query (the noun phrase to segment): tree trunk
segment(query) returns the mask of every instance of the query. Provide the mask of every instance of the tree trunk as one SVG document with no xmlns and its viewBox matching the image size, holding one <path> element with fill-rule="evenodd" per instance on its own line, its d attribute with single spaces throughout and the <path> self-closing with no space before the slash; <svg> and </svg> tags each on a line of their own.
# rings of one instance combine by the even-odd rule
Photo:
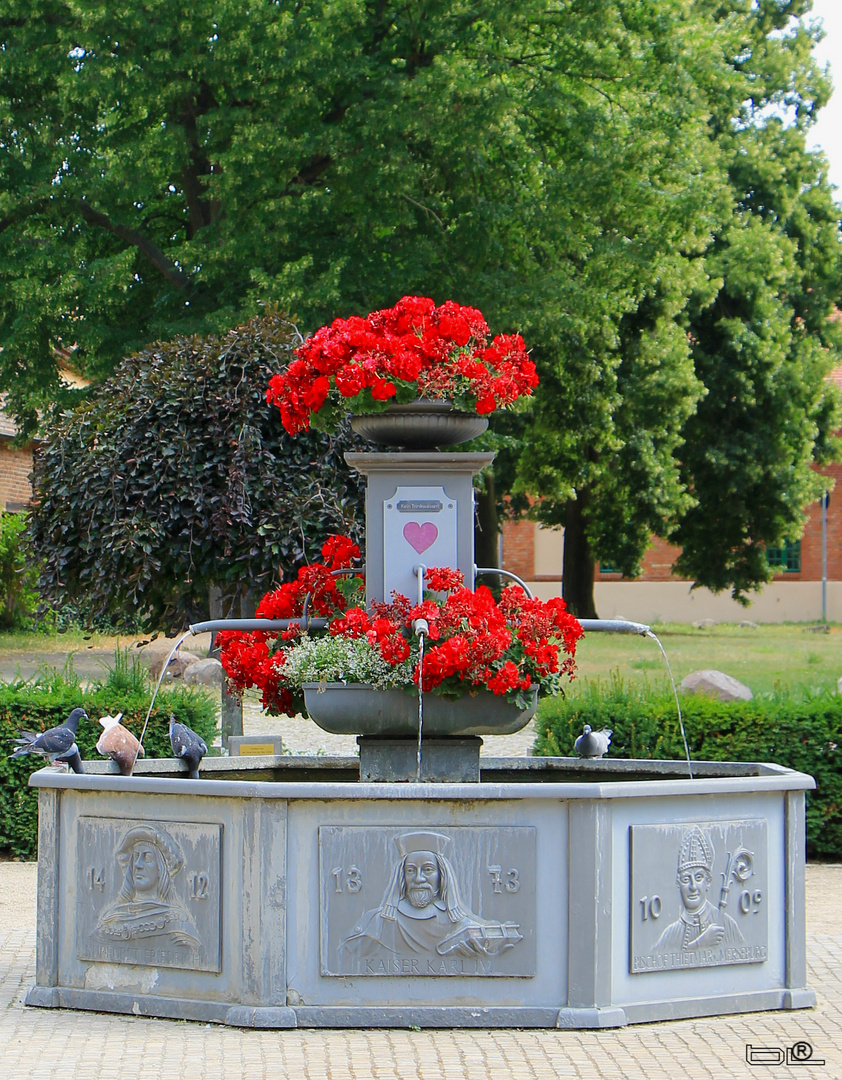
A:
<svg viewBox="0 0 842 1080">
<path fill-rule="evenodd" d="M 588 492 L 578 492 L 576 499 L 567 502 L 563 549 L 563 580 L 562 595 L 569 611 L 578 618 L 598 618 L 595 606 L 594 593 L 595 561 L 586 536 L 585 523 L 588 499 Z"/>
<path fill-rule="evenodd" d="M 498 539 L 499 535 L 499 526 L 497 514 L 495 489 L 493 475 L 489 475 L 485 480 L 485 489 L 476 491 L 475 550 L 475 561 L 478 566 L 500 568 Z"/>
</svg>

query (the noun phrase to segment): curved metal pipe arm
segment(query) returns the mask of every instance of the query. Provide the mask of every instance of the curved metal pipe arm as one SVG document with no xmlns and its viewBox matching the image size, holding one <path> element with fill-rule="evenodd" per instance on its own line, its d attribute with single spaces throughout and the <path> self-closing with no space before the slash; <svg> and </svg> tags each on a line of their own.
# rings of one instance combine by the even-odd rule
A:
<svg viewBox="0 0 842 1080">
<path fill-rule="evenodd" d="M 534 599 L 534 595 L 531 590 L 523 579 L 509 571 L 494 567 L 480 567 L 474 566 L 474 573 L 475 577 L 481 574 L 492 574 L 511 579 L 519 585 L 530 599 Z"/>
<path fill-rule="evenodd" d="M 272 632 L 285 630 L 294 625 L 299 626 L 303 629 L 321 630 L 326 627 L 329 620 L 325 618 L 311 618 L 302 617 L 287 619 L 266 619 L 262 618 L 246 619 L 217 619 L 189 625 L 188 630 L 193 636 L 205 632 L 217 632 L 223 630 L 237 630 L 245 632 L 260 631 Z"/>
<path fill-rule="evenodd" d="M 336 577 L 352 575 L 357 575 L 365 577 L 365 564 L 360 568 L 342 568 L 331 571 L 331 576 Z M 308 626 L 312 625 L 316 628 L 324 628 L 314 626 L 316 620 L 309 619 L 309 606 L 312 593 L 308 592 L 305 594 L 302 611 L 302 618 L 307 620 Z"/>
</svg>

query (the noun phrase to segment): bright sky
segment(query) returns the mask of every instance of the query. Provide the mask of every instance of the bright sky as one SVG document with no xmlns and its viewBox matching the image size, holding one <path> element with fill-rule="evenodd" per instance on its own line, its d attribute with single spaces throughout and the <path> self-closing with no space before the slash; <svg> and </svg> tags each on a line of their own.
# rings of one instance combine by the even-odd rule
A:
<svg viewBox="0 0 842 1080">
<path fill-rule="evenodd" d="M 823 149 L 830 163 L 830 179 L 837 189 L 835 194 L 837 201 L 842 201 L 842 0 L 813 0 L 813 10 L 808 18 L 812 20 L 821 19 L 826 36 L 815 50 L 815 55 L 822 66 L 829 64 L 835 89 L 831 100 L 819 114 L 819 119 L 811 134 L 808 145 Z"/>
</svg>

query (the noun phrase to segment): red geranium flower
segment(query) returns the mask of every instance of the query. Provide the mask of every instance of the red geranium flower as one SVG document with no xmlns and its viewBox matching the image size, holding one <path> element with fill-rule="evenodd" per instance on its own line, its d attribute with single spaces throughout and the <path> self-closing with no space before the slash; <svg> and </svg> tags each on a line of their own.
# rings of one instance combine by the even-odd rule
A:
<svg viewBox="0 0 842 1080">
<path fill-rule="evenodd" d="M 359 549 L 348 537 L 333 536 L 322 547 L 326 563 L 301 568 L 296 582 L 286 583 L 262 598 L 257 614 L 274 618 L 294 618 L 302 613 L 306 595 L 310 596 L 308 611 L 328 617 L 327 635 L 367 643 L 393 669 L 413 658 L 414 682 L 422 681 L 424 691 L 454 696 L 484 688 L 513 700 L 536 687 L 549 693 L 558 692 L 561 677 L 574 675 L 576 645 L 583 631 L 560 597 L 543 602 L 527 596 L 520 586 L 506 586 L 498 604 L 488 587 L 480 586 L 474 591 L 464 586 L 461 572 L 447 568 L 432 568 L 427 575 L 428 591 L 422 603 L 413 605 L 405 596 L 395 594 L 391 603 L 375 603 L 369 611 L 346 603 L 331 572 L 359 558 Z M 291 684 L 283 671 L 286 657 L 304 632 L 294 625 L 288 632 L 221 633 L 222 661 L 232 688 L 239 692 L 253 685 L 262 691 L 264 707 L 273 712 L 289 709 L 301 687 Z M 425 655 L 420 665 L 415 623 L 420 618 L 428 623 Z"/>
<path fill-rule="evenodd" d="M 452 401 L 457 407 L 485 414 L 510 405 L 520 397 L 531 394 L 539 378 L 520 335 L 498 335 L 488 345 L 488 327 L 481 312 L 449 300 L 437 308 L 430 298 L 405 296 L 392 308 L 374 311 L 365 318 L 353 316 L 320 328 L 301 345 L 285 371 L 270 378 L 266 401 L 279 407 L 284 428 L 291 434 L 308 429 L 312 418 L 323 411 L 322 426 L 329 429 L 342 410 L 358 413 L 377 411 L 394 399 L 406 401 L 419 397 Z"/>
</svg>

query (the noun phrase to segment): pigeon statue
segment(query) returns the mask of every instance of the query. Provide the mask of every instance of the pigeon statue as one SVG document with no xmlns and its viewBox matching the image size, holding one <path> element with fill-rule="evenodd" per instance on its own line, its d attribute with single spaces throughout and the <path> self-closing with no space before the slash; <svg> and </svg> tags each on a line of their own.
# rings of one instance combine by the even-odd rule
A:
<svg viewBox="0 0 842 1080">
<path fill-rule="evenodd" d="M 208 749 L 204 740 L 187 726 L 176 721 L 175 716 L 172 712 L 169 719 L 169 737 L 174 756 L 182 760 L 188 766 L 190 778 L 199 779 L 199 766 Z"/>
<path fill-rule="evenodd" d="M 130 775 L 138 757 L 144 756 L 144 750 L 135 736 L 126 728 L 120 724 L 122 713 L 118 713 L 115 717 L 108 715 L 100 718 L 99 722 L 104 730 L 96 744 L 96 749 L 101 755 L 106 756 L 117 763 L 121 775 Z"/>
<path fill-rule="evenodd" d="M 46 758 L 52 764 L 65 762 L 76 772 L 80 773 L 84 771 L 76 740 L 76 733 L 79 721 L 88 717 L 83 708 L 77 707 L 70 714 L 64 724 L 40 733 L 22 730 L 14 741 L 18 748 L 11 754 L 12 758 L 34 753 Z"/>
<path fill-rule="evenodd" d="M 590 725 L 584 724 L 583 732 L 576 740 L 574 744 L 574 752 L 577 756 L 585 758 L 600 758 L 604 756 L 610 745 L 612 730 L 606 729 L 597 732 L 593 731 Z"/>
</svg>

